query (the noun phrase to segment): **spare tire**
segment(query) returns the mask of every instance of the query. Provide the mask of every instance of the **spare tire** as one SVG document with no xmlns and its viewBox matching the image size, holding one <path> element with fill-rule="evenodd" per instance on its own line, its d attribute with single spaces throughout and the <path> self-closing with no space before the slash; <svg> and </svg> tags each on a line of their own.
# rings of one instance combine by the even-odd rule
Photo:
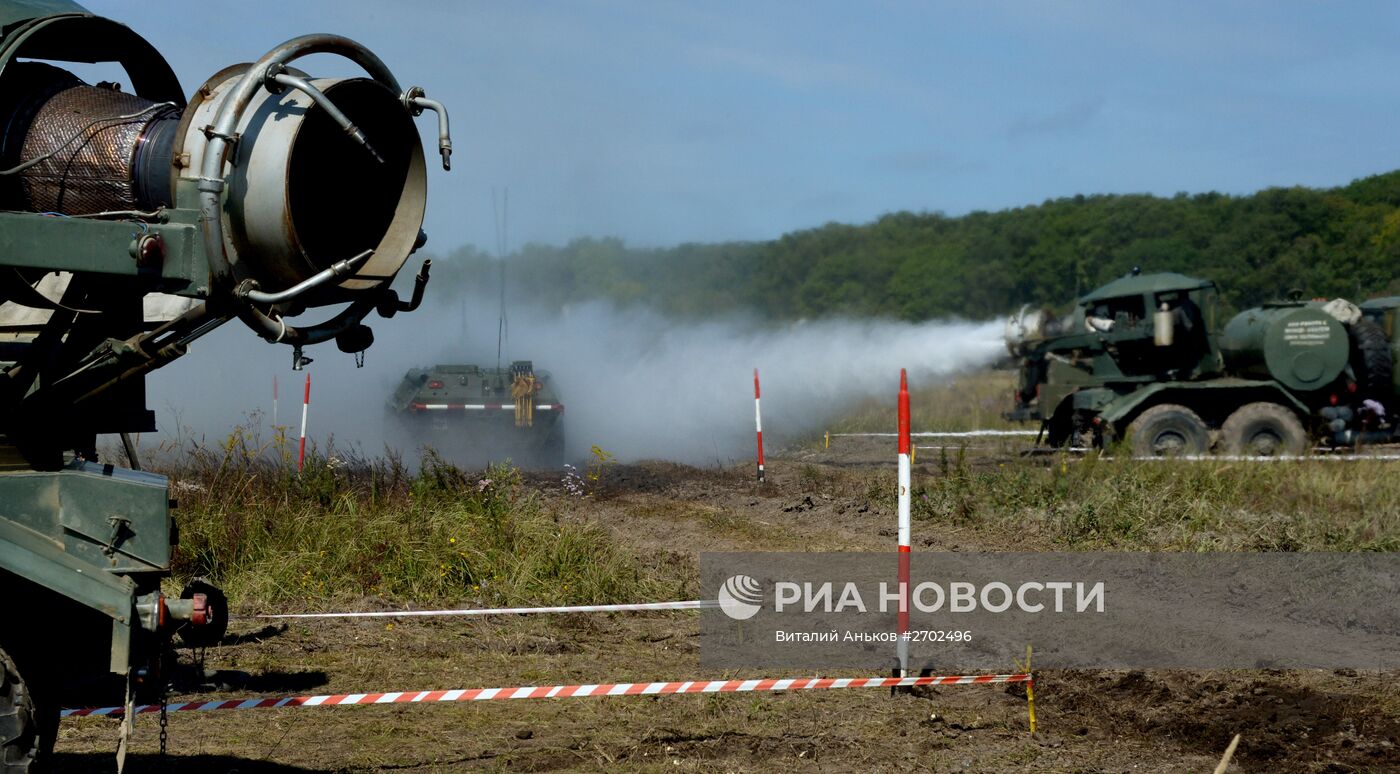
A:
<svg viewBox="0 0 1400 774">
<path fill-rule="evenodd" d="M 1393 389 L 1393 370 L 1394 366 L 1390 344 L 1381 328 L 1374 321 L 1363 319 L 1349 326 L 1351 341 L 1351 363 L 1360 394 L 1364 398 L 1384 399 Z"/>
<path fill-rule="evenodd" d="M 21 676 L 14 662 L 4 651 L 0 649 L 0 774 L 25 774 L 35 767 L 43 746 L 52 744 L 52 739 L 42 739 L 40 730 L 41 722 L 40 712 L 35 706 L 30 687 Z"/>
</svg>

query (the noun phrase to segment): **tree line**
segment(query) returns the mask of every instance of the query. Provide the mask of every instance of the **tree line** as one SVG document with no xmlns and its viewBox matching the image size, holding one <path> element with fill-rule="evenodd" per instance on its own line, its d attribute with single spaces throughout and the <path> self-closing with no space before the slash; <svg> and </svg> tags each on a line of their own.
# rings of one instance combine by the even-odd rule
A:
<svg viewBox="0 0 1400 774">
<path fill-rule="evenodd" d="M 601 298 L 622 305 L 645 304 L 677 317 L 700 317 L 737 311 L 785 320 L 830 316 L 873 316 L 914 320 L 954 316 L 979 320 L 999 316 L 1024 302 L 1066 306 L 1072 299 L 1138 266 L 1145 272 L 1174 271 L 1215 280 L 1227 305 L 1238 310 L 1301 289 L 1308 295 L 1357 299 L 1400 293 L 1400 170 L 1330 189 L 1274 188 L 1243 196 L 1210 193 L 1164 197 L 1145 195 L 1079 195 L 997 212 L 975 211 L 962 216 L 899 211 L 861 225 L 832 223 L 762 242 L 689 243 L 667 248 L 630 247 L 617 238 L 580 238 L 562 246 L 528 244 L 507 258 L 507 286 L 512 304 L 527 301 L 558 307 Z M 501 267 L 496 258 L 467 246 L 435 264 L 434 292 L 454 295 L 466 282 L 492 284 Z"/>
</svg>

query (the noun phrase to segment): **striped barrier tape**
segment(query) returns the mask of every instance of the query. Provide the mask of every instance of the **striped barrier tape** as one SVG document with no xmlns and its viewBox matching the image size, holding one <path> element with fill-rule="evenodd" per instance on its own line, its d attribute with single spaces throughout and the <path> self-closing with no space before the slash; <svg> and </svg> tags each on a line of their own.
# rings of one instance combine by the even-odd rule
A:
<svg viewBox="0 0 1400 774">
<path fill-rule="evenodd" d="M 568 606 L 500 608 L 476 608 L 441 610 L 420 610 L 353 612 L 266 614 L 252 616 L 261 619 L 363 618 L 458 616 L 516 615 L 529 614 L 554 614 L 600 612 L 656 611 L 673 610 L 711 609 L 720 607 L 719 600 L 690 600 L 684 601 Z"/>
<path fill-rule="evenodd" d="M 800 678 L 566 685 L 349 694 L 174 703 L 164 705 L 166 712 L 260 709 L 264 708 L 368 705 L 414 703 L 461 702 L 496 700 L 762 692 L 859 688 L 890 688 L 943 685 L 1034 683 L 1030 673 L 1013 674 L 868 678 Z M 118 706 L 112 707 L 61 710 L 62 717 L 119 716 L 126 710 Z M 134 714 L 160 713 L 162 705 L 135 705 Z"/>
</svg>

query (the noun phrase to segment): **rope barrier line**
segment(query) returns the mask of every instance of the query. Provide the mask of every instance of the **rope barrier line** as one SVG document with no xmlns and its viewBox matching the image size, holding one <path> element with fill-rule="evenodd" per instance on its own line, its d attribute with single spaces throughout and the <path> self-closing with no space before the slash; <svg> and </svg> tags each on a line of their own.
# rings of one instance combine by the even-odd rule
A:
<svg viewBox="0 0 1400 774">
<path fill-rule="evenodd" d="M 691 600 L 685 601 L 568 606 L 501 608 L 476 608 L 441 610 L 422 610 L 310 613 L 264 614 L 251 616 L 258 619 L 309 619 L 467 616 L 586 613 L 591 612 L 617 612 L 712 609 L 721 607 L 718 600 Z"/>
<path fill-rule="evenodd" d="M 972 430 L 974 431 L 922 432 L 910 432 L 911 437 L 981 437 L 1000 436 L 1033 437 L 1039 434 L 1039 431 L 1023 430 Z M 897 437 L 899 433 L 885 432 L 854 432 L 850 433 L 829 433 L 830 437 Z"/>
<path fill-rule="evenodd" d="M 189 712 L 272 708 L 485 701 L 490 700 L 535 699 L 791 691 L 860 688 L 891 688 L 942 685 L 1033 683 L 1031 672 L 1014 674 L 865 678 L 798 678 L 536 686 L 325 695 L 175 703 L 165 705 L 166 712 Z M 61 710 L 62 717 L 121 716 L 125 707 L 110 707 Z M 134 714 L 159 713 L 162 705 L 135 705 Z"/>
</svg>

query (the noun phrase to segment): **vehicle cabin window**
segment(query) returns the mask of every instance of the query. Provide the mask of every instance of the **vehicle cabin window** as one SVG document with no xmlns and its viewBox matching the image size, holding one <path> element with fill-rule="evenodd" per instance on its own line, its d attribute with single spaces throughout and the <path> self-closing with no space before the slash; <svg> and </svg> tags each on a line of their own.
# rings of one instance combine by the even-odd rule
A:
<svg viewBox="0 0 1400 774">
<path fill-rule="evenodd" d="M 1144 301 L 1140 295 L 1120 298 L 1107 299 L 1089 304 L 1085 315 L 1095 318 L 1114 321 L 1116 327 L 1126 327 L 1135 326 L 1146 317 L 1144 313 Z"/>
<path fill-rule="evenodd" d="M 1163 304 L 1168 311 L 1172 312 L 1175 325 L 1183 332 L 1190 333 L 1202 328 L 1204 323 L 1202 311 L 1186 291 L 1176 290 L 1157 294 L 1154 303 L 1154 310 L 1161 309 Z"/>
</svg>

